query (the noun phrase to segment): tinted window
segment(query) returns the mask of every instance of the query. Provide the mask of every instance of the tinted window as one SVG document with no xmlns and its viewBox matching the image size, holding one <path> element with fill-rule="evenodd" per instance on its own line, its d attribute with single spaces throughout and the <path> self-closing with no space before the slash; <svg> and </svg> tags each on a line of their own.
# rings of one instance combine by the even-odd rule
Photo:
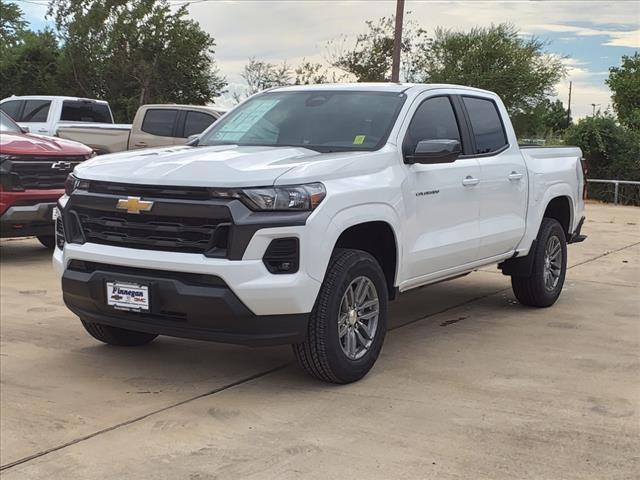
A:
<svg viewBox="0 0 640 480">
<path fill-rule="evenodd" d="M 24 109 L 19 121 L 26 122 L 46 122 L 47 120 L 49 109 L 51 102 L 46 100 L 26 100 Z"/>
<path fill-rule="evenodd" d="M 442 139 L 456 140 L 460 141 L 460 134 L 455 114 L 449 97 L 436 97 L 424 101 L 417 109 L 411 121 L 403 144 L 403 148 L 406 153 L 413 153 L 419 141 L 425 140 Z"/>
<path fill-rule="evenodd" d="M 145 132 L 153 135 L 171 137 L 173 136 L 174 123 L 178 113 L 178 110 L 160 109 L 149 109 L 146 113 L 142 125 L 141 130 Z"/>
<path fill-rule="evenodd" d="M 80 100 L 78 101 L 64 101 L 62 109 L 61 117 L 61 121 L 84 122 L 113 123 L 109 108 L 106 104 Z"/>
<path fill-rule="evenodd" d="M 186 117 L 184 131 L 183 135 L 185 138 L 195 134 L 199 134 L 215 121 L 215 118 L 211 115 L 200 112 L 188 111 Z"/>
<path fill-rule="evenodd" d="M 223 144 L 277 146 L 299 146 L 323 152 L 358 150 L 376 150 L 385 142 L 406 96 L 401 93 L 353 91 L 313 91 L 279 92 L 275 91 L 259 95 L 250 99 L 219 120 L 214 125 L 200 141 L 200 145 L 219 145 Z"/>
<path fill-rule="evenodd" d="M 493 101 L 489 100 L 471 97 L 462 97 L 470 119 L 476 146 L 476 154 L 483 154 L 496 151 L 508 144 L 507 140 L 496 105 Z"/>
<path fill-rule="evenodd" d="M 17 133 L 21 133 L 21 129 L 7 114 L 0 110 L 0 131 L 4 132 Z"/>
<path fill-rule="evenodd" d="M 0 109 L 6 113 L 10 117 L 15 120 L 17 119 L 21 104 L 21 100 L 16 100 L 12 101 L 8 101 L 1 104 Z"/>
</svg>

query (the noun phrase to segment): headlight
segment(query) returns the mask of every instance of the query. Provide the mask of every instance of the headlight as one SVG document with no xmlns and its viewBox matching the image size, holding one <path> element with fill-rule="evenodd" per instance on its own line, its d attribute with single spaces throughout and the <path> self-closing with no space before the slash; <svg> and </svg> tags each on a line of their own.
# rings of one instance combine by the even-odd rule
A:
<svg viewBox="0 0 640 480">
<path fill-rule="evenodd" d="M 65 181 L 65 194 L 70 195 L 77 189 L 88 190 L 89 186 L 89 181 L 76 178 L 73 174 L 69 174 Z"/>
<path fill-rule="evenodd" d="M 288 186 L 268 187 L 241 189 L 237 190 L 234 195 L 241 199 L 247 206 L 253 210 L 262 211 L 307 211 L 314 210 L 322 201 L 326 195 L 325 187 L 320 183 L 309 184 L 294 186 Z"/>
</svg>

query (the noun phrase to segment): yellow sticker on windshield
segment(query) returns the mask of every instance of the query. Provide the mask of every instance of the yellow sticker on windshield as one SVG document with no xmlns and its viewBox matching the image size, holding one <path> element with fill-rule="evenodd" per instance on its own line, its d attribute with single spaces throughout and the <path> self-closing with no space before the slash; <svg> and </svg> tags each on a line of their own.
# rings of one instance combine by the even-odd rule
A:
<svg viewBox="0 0 640 480">
<path fill-rule="evenodd" d="M 366 136 L 364 135 L 356 135 L 352 144 L 359 145 L 363 144 Z"/>
</svg>

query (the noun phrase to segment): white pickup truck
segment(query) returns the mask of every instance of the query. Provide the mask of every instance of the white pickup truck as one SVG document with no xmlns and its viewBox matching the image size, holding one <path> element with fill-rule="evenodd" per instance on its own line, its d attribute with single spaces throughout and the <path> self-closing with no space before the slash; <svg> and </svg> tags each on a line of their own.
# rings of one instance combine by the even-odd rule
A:
<svg viewBox="0 0 640 480">
<path fill-rule="evenodd" d="M 548 307 L 556 301 L 563 287 L 567 262 L 567 243 L 582 241 L 584 179 L 579 148 L 520 148 L 502 101 L 492 92 L 452 85 L 345 84 L 281 87 L 250 97 L 202 134 L 194 144 L 111 155 L 82 163 L 68 179 L 65 196 L 59 200 L 54 266 L 62 278 L 63 299 L 93 337 L 110 345 L 145 345 L 159 334 L 253 345 L 291 344 L 302 369 L 327 382 L 344 383 L 359 380 L 370 370 L 379 355 L 386 332 L 389 301 L 414 288 L 464 275 L 483 266 L 496 263 L 511 280 L 515 296 L 525 305 Z"/>
<path fill-rule="evenodd" d="M 0 101 L 0 109 L 4 112 L 23 128 L 31 133 L 50 136 L 54 136 L 59 127 L 78 123 L 104 124 L 109 125 L 114 123 L 113 116 L 107 101 L 73 97 L 37 95 L 31 96 L 14 96 L 6 98 Z"/>
</svg>

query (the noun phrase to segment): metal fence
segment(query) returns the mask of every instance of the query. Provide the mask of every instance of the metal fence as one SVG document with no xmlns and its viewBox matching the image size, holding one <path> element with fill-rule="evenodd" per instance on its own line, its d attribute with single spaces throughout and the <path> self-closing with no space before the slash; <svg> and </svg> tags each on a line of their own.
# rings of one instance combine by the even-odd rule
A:
<svg viewBox="0 0 640 480">
<path fill-rule="evenodd" d="M 588 179 L 588 183 L 603 185 L 603 188 L 589 189 L 588 197 L 591 198 L 606 201 L 613 195 L 613 203 L 616 205 L 620 203 L 628 205 L 640 205 L 640 181 L 613 180 L 595 179 Z M 627 186 L 630 186 L 629 191 L 626 191 Z"/>
</svg>

